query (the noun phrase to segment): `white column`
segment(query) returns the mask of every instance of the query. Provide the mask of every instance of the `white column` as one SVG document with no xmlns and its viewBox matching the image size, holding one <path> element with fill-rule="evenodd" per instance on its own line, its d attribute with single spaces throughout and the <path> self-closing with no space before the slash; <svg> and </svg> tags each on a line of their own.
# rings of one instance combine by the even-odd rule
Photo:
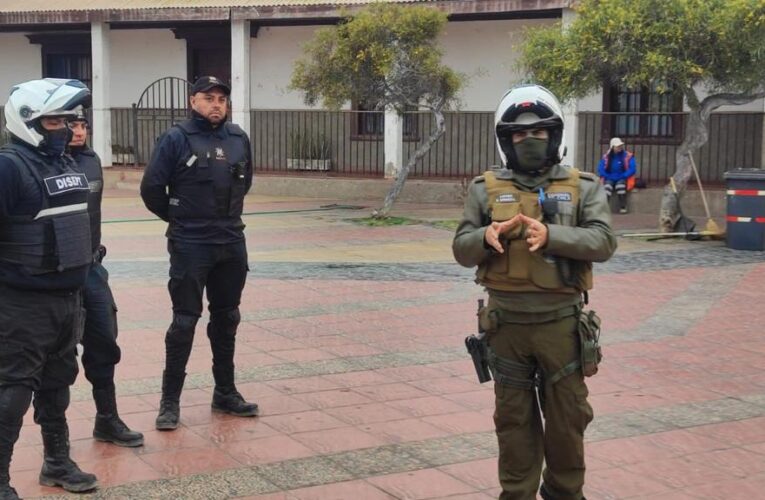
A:
<svg viewBox="0 0 765 500">
<path fill-rule="evenodd" d="M 566 148 L 566 154 L 561 164 L 574 166 L 582 170 L 587 170 L 587 165 L 576 165 L 577 160 L 576 156 L 577 152 L 578 116 L 578 109 L 579 105 L 577 100 L 572 100 L 563 104 L 564 120 L 564 139 L 563 143 Z M 562 11 L 562 29 L 564 30 L 569 26 L 576 16 L 575 12 L 569 8 L 564 8 Z"/>
<path fill-rule="evenodd" d="M 91 22 L 92 66 L 92 114 L 93 148 L 100 158 L 104 167 L 112 166 L 110 95 L 109 91 L 110 83 L 110 28 L 107 23 L 99 22 Z"/>
<path fill-rule="evenodd" d="M 249 136 L 251 131 L 250 108 L 250 45 L 251 41 L 250 32 L 250 21 L 231 19 L 231 86 L 232 120 L 244 130 Z"/>
<path fill-rule="evenodd" d="M 403 167 L 403 118 L 392 106 L 385 109 L 384 122 L 384 174 L 385 178 L 395 178 Z"/>
</svg>

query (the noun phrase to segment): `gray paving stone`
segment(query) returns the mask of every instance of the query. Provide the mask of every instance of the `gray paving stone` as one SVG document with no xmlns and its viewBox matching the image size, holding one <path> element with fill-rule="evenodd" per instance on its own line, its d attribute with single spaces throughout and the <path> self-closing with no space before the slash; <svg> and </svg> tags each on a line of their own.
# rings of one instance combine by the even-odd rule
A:
<svg viewBox="0 0 765 500">
<path fill-rule="evenodd" d="M 390 445 L 381 447 L 348 452 L 329 456 L 328 458 L 342 468 L 353 473 L 356 478 L 360 478 L 416 470 L 427 467 L 427 463 L 411 455 L 408 451 L 408 447 L 404 445 Z"/>
<path fill-rule="evenodd" d="M 356 477 L 353 473 L 339 466 L 328 457 L 322 456 L 311 457 L 311 458 L 292 460 L 259 466 L 255 467 L 258 474 L 281 489 L 291 489 L 338 482 L 350 480 Z"/>
</svg>

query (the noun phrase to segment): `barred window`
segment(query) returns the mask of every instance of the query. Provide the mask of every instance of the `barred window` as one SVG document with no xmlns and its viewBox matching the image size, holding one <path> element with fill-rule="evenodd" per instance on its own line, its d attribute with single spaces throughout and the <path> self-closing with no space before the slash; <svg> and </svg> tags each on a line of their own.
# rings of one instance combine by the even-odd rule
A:
<svg viewBox="0 0 765 500">
<path fill-rule="evenodd" d="M 354 114 L 352 131 L 353 133 L 353 138 L 359 140 L 382 140 L 384 135 L 385 114 L 383 110 L 377 110 L 375 105 L 371 105 L 364 103 L 353 102 L 352 111 L 358 111 Z M 417 117 L 416 113 L 405 113 L 403 117 L 403 136 L 404 140 L 419 140 L 417 128 Z M 407 106 L 407 111 L 416 111 L 416 108 Z"/>
<path fill-rule="evenodd" d="M 631 143 L 678 143 L 682 141 L 683 127 L 682 102 L 681 94 L 672 90 L 660 92 L 658 83 L 654 82 L 650 87 L 630 88 L 623 85 L 607 87 L 604 93 L 604 109 L 606 113 L 603 122 L 602 140 L 606 142 L 612 137 L 629 138 Z"/>
</svg>

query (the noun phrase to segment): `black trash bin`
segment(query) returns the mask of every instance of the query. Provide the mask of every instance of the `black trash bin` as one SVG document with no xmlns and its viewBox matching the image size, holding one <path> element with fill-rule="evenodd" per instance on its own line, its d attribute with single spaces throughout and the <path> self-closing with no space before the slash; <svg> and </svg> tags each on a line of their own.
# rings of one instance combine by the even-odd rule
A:
<svg viewBox="0 0 765 500">
<path fill-rule="evenodd" d="M 744 250 L 765 250 L 765 169 L 737 169 L 725 172 L 727 202 L 726 217 L 727 226 L 726 235 L 726 246 L 733 249 Z"/>
</svg>

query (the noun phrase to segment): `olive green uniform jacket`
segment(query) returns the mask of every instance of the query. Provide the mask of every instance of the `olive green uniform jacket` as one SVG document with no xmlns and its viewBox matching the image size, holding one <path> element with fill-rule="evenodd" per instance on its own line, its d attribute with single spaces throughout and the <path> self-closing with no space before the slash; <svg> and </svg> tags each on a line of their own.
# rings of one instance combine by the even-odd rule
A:
<svg viewBox="0 0 765 500">
<path fill-rule="evenodd" d="M 558 257 L 593 262 L 607 261 L 614 253 L 617 245 L 615 236 L 610 226 L 611 218 L 610 209 L 605 192 L 595 176 L 587 173 L 580 173 L 580 193 L 576 227 L 548 224 L 548 240 L 546 246 L 538 251 L 550 257 Z M 484 234 L 491 222 L 486 188 L 483 177 L 479 176 L 473 180 L 469 186 L 463 217 L 457 229 L 453 242 L 453 252 L 457 262 L 466 267 L 478 266 L 496 252 L 485 243 Z M 540 292 L 527 292 L 521 293 L 487 290 L 498 306 L 507 311 L 537 313 L 557 310 L 580 303 L 580 294 Z M 570 168 L 559 165 L 555 165 L 539 176 L 532 176 L 507 169 L 494 169 L 497 179 L 510 180 L 521 190 L 535 192 L 541 187 L 546 190 L 552 179 L 567 179 L 570 175 Z"/>
</svg>

